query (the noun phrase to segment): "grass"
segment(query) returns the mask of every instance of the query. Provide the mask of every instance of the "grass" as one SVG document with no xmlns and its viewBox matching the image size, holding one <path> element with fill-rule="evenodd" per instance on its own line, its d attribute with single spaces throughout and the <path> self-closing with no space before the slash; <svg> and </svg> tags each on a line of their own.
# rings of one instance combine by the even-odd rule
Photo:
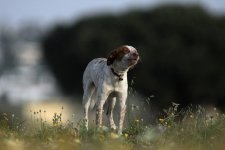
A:
<svg viewBox="0 0 225 150">
<path fill-rule="evenodd" d="M 0 149 L 4 147 L 4 150 L 24 150 L 28 149 L 37 150 L 47 149 L 49 150 L 68 149 L 66 150 L 75 149 L 88 149 L 97 150 L 101 149 L 112 150 L 134 150 L 138 149 L 167 150 L 179 150 L 177 149 L 187 150 L 191 149 L 198 150 L 205 150 L 210 149 L 217 150 L 224 149 L 225 145 L 225 115 L 216 111 L 209 114 L 200 106 L 191 106 L 180 110 L 178 104 L 173 103 L 171 107 L 163 111 L 163 114 L 156 120 L 154 125 L 145 123 L 141 116 L 137 117 L 130 117 L 128 125 L 123 131 L 123 135 L 119 136 L 113 131 L 111 131 L 105 127 L 101 130 L 96 130 L 95 126 L 91 126 L 87 132 L 85 129 L 82 121 L 75 123 L 69 120 L 65 123 L 62 122 L 63 113 L 55 113 L 52 119 L 52 124 L 48 124 L 45 119 L 45 111 L 31 112 L 32 121 L 28 122 L 22 121 L 14 115 L 2 114 L 0 122 Z"/>
</svg>

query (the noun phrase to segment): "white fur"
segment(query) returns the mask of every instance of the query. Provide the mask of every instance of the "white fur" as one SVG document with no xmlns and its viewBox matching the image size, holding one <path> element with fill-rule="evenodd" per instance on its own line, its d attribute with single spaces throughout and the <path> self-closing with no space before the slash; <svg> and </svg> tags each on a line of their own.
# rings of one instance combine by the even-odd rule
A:
<svg viewBox="0 0 225 150">
<path fill-rule="evenodd" d="M 129 52 L 123 55 L 122 59 L 120 60 L 115 59 L 111 65 L 107 65 L 107 58 L 97 58 L 92 60 L 87 66 L 84 72 L 83 77 L 83 86 L 84 92 L 83 97 L 84 117 L 86 128 L 88 128 L 88 112 L 89 108 L 93 108 L 96 104 L 96 123 L 98 127 L 102 127 L 102 120 L 103 106 L 108 98 L 109 106 L 108 115 L 109 119 L 109 123 L 111 128 L 116 129 L 116 126 L 113 119 L 113 110 L 117 99 L 119 100 L 120 108 L 119 120 L 118 129 L 118 133 L 121 134 L 123 125 L 126 107 L 126 103 L 128 88 L 127 77 L 127 73 L 130 67 L 136 64 L 139 58 L 138 54 L 135 48 L 131 46 L 123 46 L 129 49 Z M 122 76 L 122 80 L 112 72 L 111 68 L 113 68 L 116 73 Z M 132 58 L 136 58 L 134 61 L 133 65 L 129 65 Z"/>
</svg>

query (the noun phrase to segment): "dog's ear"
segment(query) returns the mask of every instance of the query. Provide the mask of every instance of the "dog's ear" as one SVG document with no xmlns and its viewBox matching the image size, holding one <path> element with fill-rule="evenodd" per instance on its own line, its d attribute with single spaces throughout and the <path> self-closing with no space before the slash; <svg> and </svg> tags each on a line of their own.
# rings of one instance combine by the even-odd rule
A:
<svg viewBox="0 0 225 150">
<path fill-rule="evenodd" d="M 110 52 L 109 56 L 107 58 L 107 65 L 109 65 L 113 64 L 114 60 L 118 59 L 119 61 L 124 55 L 125 54 L 129 52 L 131 51 L 125 46 L 127 45 L 124 45 L 120 47 L 115 49 L 114 50 Z"/>
<path fill-rule="evenodd" d="M 113 63 L 117 56 L 117 51 L 119 50 L 116 49 L 111 52 L 110 53 L 108 57 L 107 58 L 107 64 L 108 66 L 112 64 L 113 64 Z"/>
</svg>

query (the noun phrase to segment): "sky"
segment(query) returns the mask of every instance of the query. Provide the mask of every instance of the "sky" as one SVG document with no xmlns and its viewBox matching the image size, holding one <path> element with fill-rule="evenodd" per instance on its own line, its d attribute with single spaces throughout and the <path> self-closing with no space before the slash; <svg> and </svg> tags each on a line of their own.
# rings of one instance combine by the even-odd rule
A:
<svg viewBox="0 0 225 150">
<path fill-rule="evenodd" d="M 111 13 L 115 14 L 128 11 L 131 9 L 140 9 L 153 8 L 160 5 L 164 4 L 177 3 L 185 5 L 192 4 L 197 4 L 208 10 L 214 14 L 225 14 L 225 0 L 0 0 L 0 24 L 5 24 L 13 26 L 19 26 L 25 23 L 29 22 L 33 22 L 37 23 L 41 25 L 49 25 L 53 24 L 57 22 L 66 22 L 75 21 L 85 16 L 97 14 Z"/>
</svg>

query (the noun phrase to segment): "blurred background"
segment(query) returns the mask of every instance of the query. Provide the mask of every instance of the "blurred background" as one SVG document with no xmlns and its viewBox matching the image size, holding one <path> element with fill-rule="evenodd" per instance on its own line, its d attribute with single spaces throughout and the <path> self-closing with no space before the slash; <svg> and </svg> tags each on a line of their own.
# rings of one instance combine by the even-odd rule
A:
<svg viewBox="0 0 225 150">
<path fill-rule="evenodd" d="M 82 74 L 88 62 L 92 59 L 98 57 L 106 57 L 111 50 L 121 45 L 126 44 L 136 47 L 140 54 L 142 60 L 135 68 L 131 70 L 129 76 L 130 93 L 128 105 L 142 105 L 150 102 L 149 110 L 166 108 L 174 102 L 179 104 L 183 107 L 192 104 L 200 104 L 205 106 L 216 107 L 222 111 L 225 111 L 225 42 L 225 0 L 219 0 L 107 0 L 92 1 L 72 0 L 63 1 L 45 0 L 34 1 L 26 0 L 15 1 L 9 0 L 0 0 L 0 113 L 16 114 L 25 118 L 35 111 L 46 110 L 52 116 L 64 106 L 65 119 L 70 119 L 73 113 L 78 116 L 81 112 L 82 90 Z"/>
</svg>

